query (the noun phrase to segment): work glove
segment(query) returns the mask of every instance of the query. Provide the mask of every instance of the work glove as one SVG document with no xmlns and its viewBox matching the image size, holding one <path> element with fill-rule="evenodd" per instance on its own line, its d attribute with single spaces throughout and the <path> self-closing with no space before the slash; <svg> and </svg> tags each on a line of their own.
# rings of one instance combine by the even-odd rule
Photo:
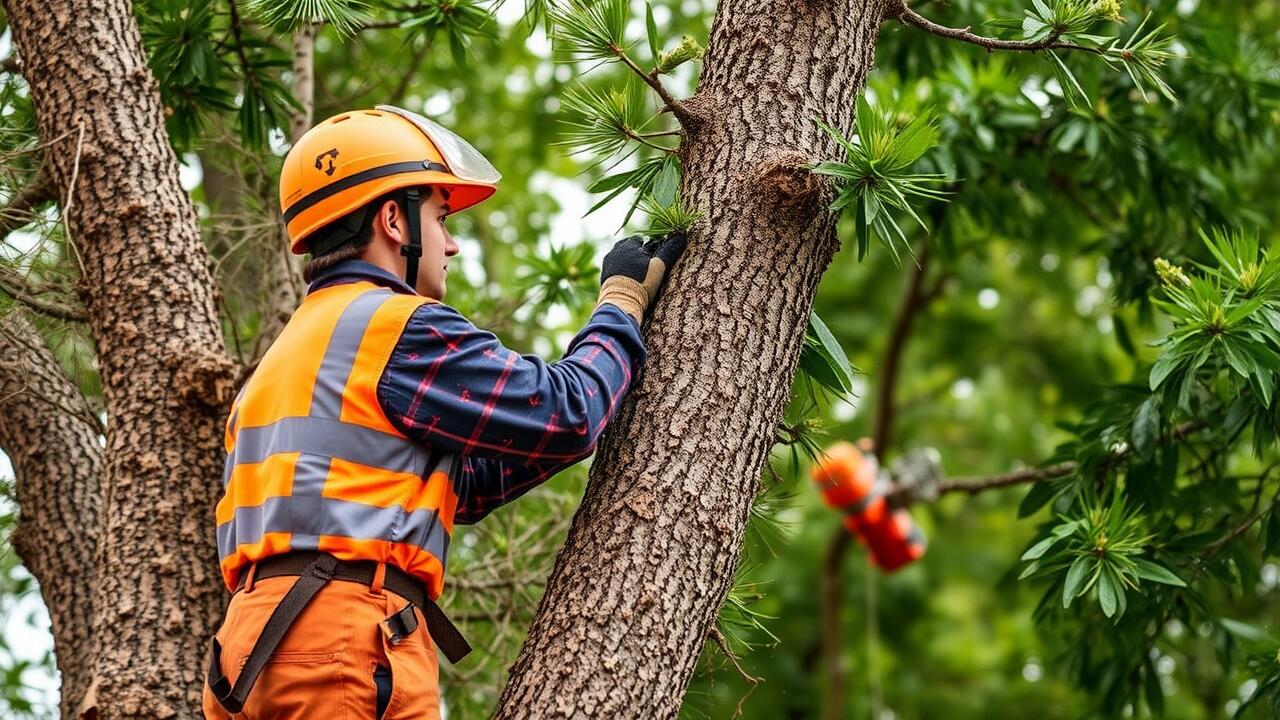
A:
<svg viewBox="0 0 1280 720">
<path fill-rule="evenodd" d="M 603 260 L 601 271 L 601 288 L 597 306 L 607 302 L 617 306 L 640 323 L 648 309 L 656 299 L 669 269 L 673 266 L 685 249 L 687 241 L 683 232 L 677 232 L 669 235 L 644 242 L 640 236 L 631 236 L 617 242 Z"/>
</svg>

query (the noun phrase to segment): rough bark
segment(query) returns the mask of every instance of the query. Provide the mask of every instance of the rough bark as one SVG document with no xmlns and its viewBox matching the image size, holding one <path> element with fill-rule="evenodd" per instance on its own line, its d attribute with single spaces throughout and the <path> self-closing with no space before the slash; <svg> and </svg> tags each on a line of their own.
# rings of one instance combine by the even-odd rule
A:
<svg viewBox="0 0 1280 720">
<path fill-rule="evenodd" d="M 816 284 L 838 246 L 825 187 L 802 165 L 836 156 L 836 149 L 813 122 L 818 116 L 843 129 L 851 126 L 856 97 L 870 68 L 883 6 L 876 0 L 841 3 L 727 0 L 718 5 L 698 93 L 681 107 L 688 130 L 682 146 L 684 198 L 705 213 L 646 330 L 650 362 L 599 449 L 585 496 L 500 703 L 498 717 L 676 717 L 700 650 L 733 578 L 751 502 L 790 389 Z"/>
<path fill-rule="evenodd" d="M 88 691 L 92 667 L 93 636 L 86 630 L 92 626 L 94 602 L 92 586 L 83 579 L 93 576 L 98 537 L 99 489 L 102 455 L 98 439 L 102 428 L 78 388 L 72 383 L 31 323 L 17 310 L 0 318 L 0 446 L 13 462 L 20 513 L 11 541 L 16 551 L 38 582 L 50 614 L 57 651 L 56 660 L 62 677 L 61 702 L 63 718 L 70 717 Z"/>
<path fill-rule="evenodd" d="M 209 263 L 189 197 L 179 185 L 177 159 L 166 136 L 157 84 L 146 64 L 136 21 L 127 0 L 4 0 L 15 43 L 25 62 L 40 135 L 49 146 L 48 157 L 67 221 L 67 235 L 82 269 L 79 291 L 97 347 L 107 416 L 96 579 L 77 578 L 95 589 L 93 623 L 79 631 L 92 636 L 96 698 L 83 709 L 105 718 L 165 718 L 198 715 L 201 659 L 224 606 L 213 542 L 213 507 L 220 488 L 221 425 L 236 373 L 221 336 Z M 55 597 L 55 613 L 69 598 Z"/>
</svg>

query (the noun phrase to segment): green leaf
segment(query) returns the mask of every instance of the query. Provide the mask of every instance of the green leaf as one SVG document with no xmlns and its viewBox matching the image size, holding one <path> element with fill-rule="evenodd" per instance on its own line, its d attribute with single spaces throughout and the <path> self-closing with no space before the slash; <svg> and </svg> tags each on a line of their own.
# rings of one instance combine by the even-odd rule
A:
<svg viewBox="0 0 1280 720">
<path fill-rule="evenodd" d="M 1133 574 L 1142 579 L 1157 583 L 1179 587 L 1186 587 L 1185 582 L 1170 570 L 1164 566 L 1144 558 L 1136 557 L 1132 559 L 1136 567 Z"/>
<path fill-rule="evenodd" d="M 244 4 L 247 11 L 258 16 L 268 25 L 280 30 L 292 30 L 300 24 L 321 21 L 334 27 L 340 35 L 353 35 L 359 28 L 369 4 L 360 0 L 249 0 Z"/>
<path fill-rule="evenodd" d="M 631 170 L 604 177 L 594 183 L 586 189 L 591 194 L 609 191 L 620 187 L 627 188 L 638 170 Z"/>
<path fill-rule="evenodd" d="M 1065 577 L 1063 591 L 1063 609 L 1069 608 L 1072 602 L 1082 591 L 1084 582 L 1097 564 L 1091 556 L 1083 555 L 1077 557 L 1070 567 Z"/>
<path fill-rule="evenodd" d="M 1143 686 L 1145 698 L 1152 717 L 1159 718 L 1164 716 L 1164 697 L 1163 690 L 1158 673 L 1150 657 L 1146 657 L 1143 664 Z"/>
<path fill-rule="evenodd" d="M 1018 511 L 1018 518 L 1028 517 L 1036 512 L 1058 496 L 1059 490 L 1053 483 L 1046 481 L 1034 483 L 1020 503 Z"/>
<path fill-rule="evenodd" d="M 660 42 L 653 12 L 653 8 L 651 3 L 646 3 L 646 28 L 651 60 L 656 64 L 660 53 Z"/>
<path fill-rule="evenodd" d="M 1035 560 L 1040 558 L 1052 547 L 1061 540 L 1058 537 L 1050 536 L 1034 544 L 1024 552 L 1020 559 L 1024 561 Z"/>
<path fill-rule="evenodd" d="M 1265 528 L 1264 557 L 1275 556 L 1280 549 L 1280 512 L 1273 510 L 1268 516 Z"/>
<path fill-rule="evenodd" d="M 665 164 L 655 179 L 652 195 L 655 202 L 665 206 L 670 205 L 674 202 L 678 192 L 679 180 L 679 172 L 676 163 Z"/>
<path fill-rule="evenodd" d="M 801 368 L 817 382 L 841 394 L 852 393 L 855 372 L 844 351 L 823 321 L 816 313 L 812 313 L 801 358 Z"/>
<path fill-rule="evenodd" d="M 1159 396 L 1151 395 L 1138 407 L 1133 419 L 1131 436 L 1135 449 L 1143 459 L 1150 459 L 1160 434 Z"/>
<path fill-rule="evenodd" d="M 878 163 L 878 167 L 882 172 L 891 173 L 908 167 L 938 143 L 938 131 L 932 120 L 932 113 L 925 112 L 917 115 L 909 124 L 894 136 L 887 150 Z"/>
<path fill-rule="evenodd" d="M 859 194 L 855 208 L 855 234 L 857 250 L 857 258 L 860 263 L 865 259 L 869 247 L 870 235 L 867 206 L 865 198 Z"/>
<path fill-rule="evenodd" d="M 1069 101 L 1076 97 L 1082 99 L 1087 106 L 1092 107 L 1092 103 L 1087 94 L 1075 76 L 1066 64 L 1055 51 L 1049 51 L 1048 54 L 1055 62 L 1059 70 L 1060 83 Z"/>
<path fill-rule="evenodd" d="M 616 61 L 627 46 L 623 38 L 629 14 L 629 4 L 627 0 L 568 0 L 567 2 L 550 4 L 548 15 L 554 27 L 553 38 L 574 60 L 585 61 L 599 60 Z"/>
<path fill-rule="evenodd" d="M 1224 617 L 1220 617 L 1217 621 L 1226 631 L 1247 645 L 1274 647 L 1280 643 L 1271 633 L 1264 629 L 1251 624 Z"/>
<path fill-rule="evenodd" d="M 1123 591 L 1118 588 L 1110 570 L 1104 566 L 1098 580 L 1099 602 L 1105 616 L 1109 618 L 1115 616 L 1119 604 L 1118 593 Z"/>
<path fill-rule="evenodd" d="M 1138 355 L 1126 322 L 1118 315 L 1113 315 L 1112 319 L 1117 341 L 1121 348 L 1128 356 L 1133 357 Z"/>
<path fill-rule="evenodd" d="M 1182 362 L 1183 356 L 1178 353 L 1165 350 L 1157 359 L 1150 372 L 1149 381 L 1149 386 L 1152 391 L 1158 390 L 1161 385 L 1174 371 L 1178 369 Z"/>
</svg>

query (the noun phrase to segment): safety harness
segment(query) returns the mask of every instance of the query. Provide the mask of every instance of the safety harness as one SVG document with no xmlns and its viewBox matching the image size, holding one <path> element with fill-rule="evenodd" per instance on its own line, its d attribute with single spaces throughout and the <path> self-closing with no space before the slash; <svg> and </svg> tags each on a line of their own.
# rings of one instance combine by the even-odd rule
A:
<svg viewBox="0 0 1280 720">
<path fill-rule="evenodd" d="M 252 570 L 254 581 L 283 576 L 298 576 L 297 580 L 271 614 L 233 685 L 222 671 L 220 644 L 215 637 L 211 643 L 207 680 L 213 695 L 228 713 L 235 714 L 242 710 L 260 674 L 291 627 L 310 602 L 326 584 L 334 580 L 373 585 L 379 564 L 371 561 L 341 561 L 329 554 L 315 551 L 297 551 L 267 558 L 257 563 Z M 451 663 L 457 663 L 471 651 L 471 646 L 435 602 L 430 598 L 424 586 L 407 573 L 391 565 L 386 565 L 383 588 L 409 600 L 409 604 L 383 621 L 380 625 L 390 644 L 395 645 L 418 629 L 414 606 L 422 611 L 429 635 Z M 245 580 L 242 576 L 237 592 L 244 588 Z"/>
</svg>

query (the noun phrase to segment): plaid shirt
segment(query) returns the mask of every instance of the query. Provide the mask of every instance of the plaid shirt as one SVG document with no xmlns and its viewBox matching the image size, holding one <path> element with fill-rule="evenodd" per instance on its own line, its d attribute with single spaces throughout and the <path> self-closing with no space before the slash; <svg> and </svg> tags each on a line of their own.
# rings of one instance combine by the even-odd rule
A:
<svg viewBox="0 0 1280 720">
<path fill-rule="evenodd" d="M 590 455 L 646 356 L 637 322 L 612 304 L 602 305 L 570 343 L 563 358 L 550 364 L 533 355 L 521 355 L 505 348 L 493 334 L 476 327 L 456 310 L 441 303 L 427 303 L 414 312 L 394 350 L 378 386 L 378 399 L 389 420 L 406 436 L 425 445 L 461 456 L 462 465 L 456 488 L 459 498 L 455 523 L 475 523 L 491 511 L 529 491 L 563 469 Z M 327 270 L 314 279 L 309 290 L 355 281 L 369 281 L 409 295 L 414 292 L 404 281 L 369 263 L 351 259 Z"/>
</svg>

